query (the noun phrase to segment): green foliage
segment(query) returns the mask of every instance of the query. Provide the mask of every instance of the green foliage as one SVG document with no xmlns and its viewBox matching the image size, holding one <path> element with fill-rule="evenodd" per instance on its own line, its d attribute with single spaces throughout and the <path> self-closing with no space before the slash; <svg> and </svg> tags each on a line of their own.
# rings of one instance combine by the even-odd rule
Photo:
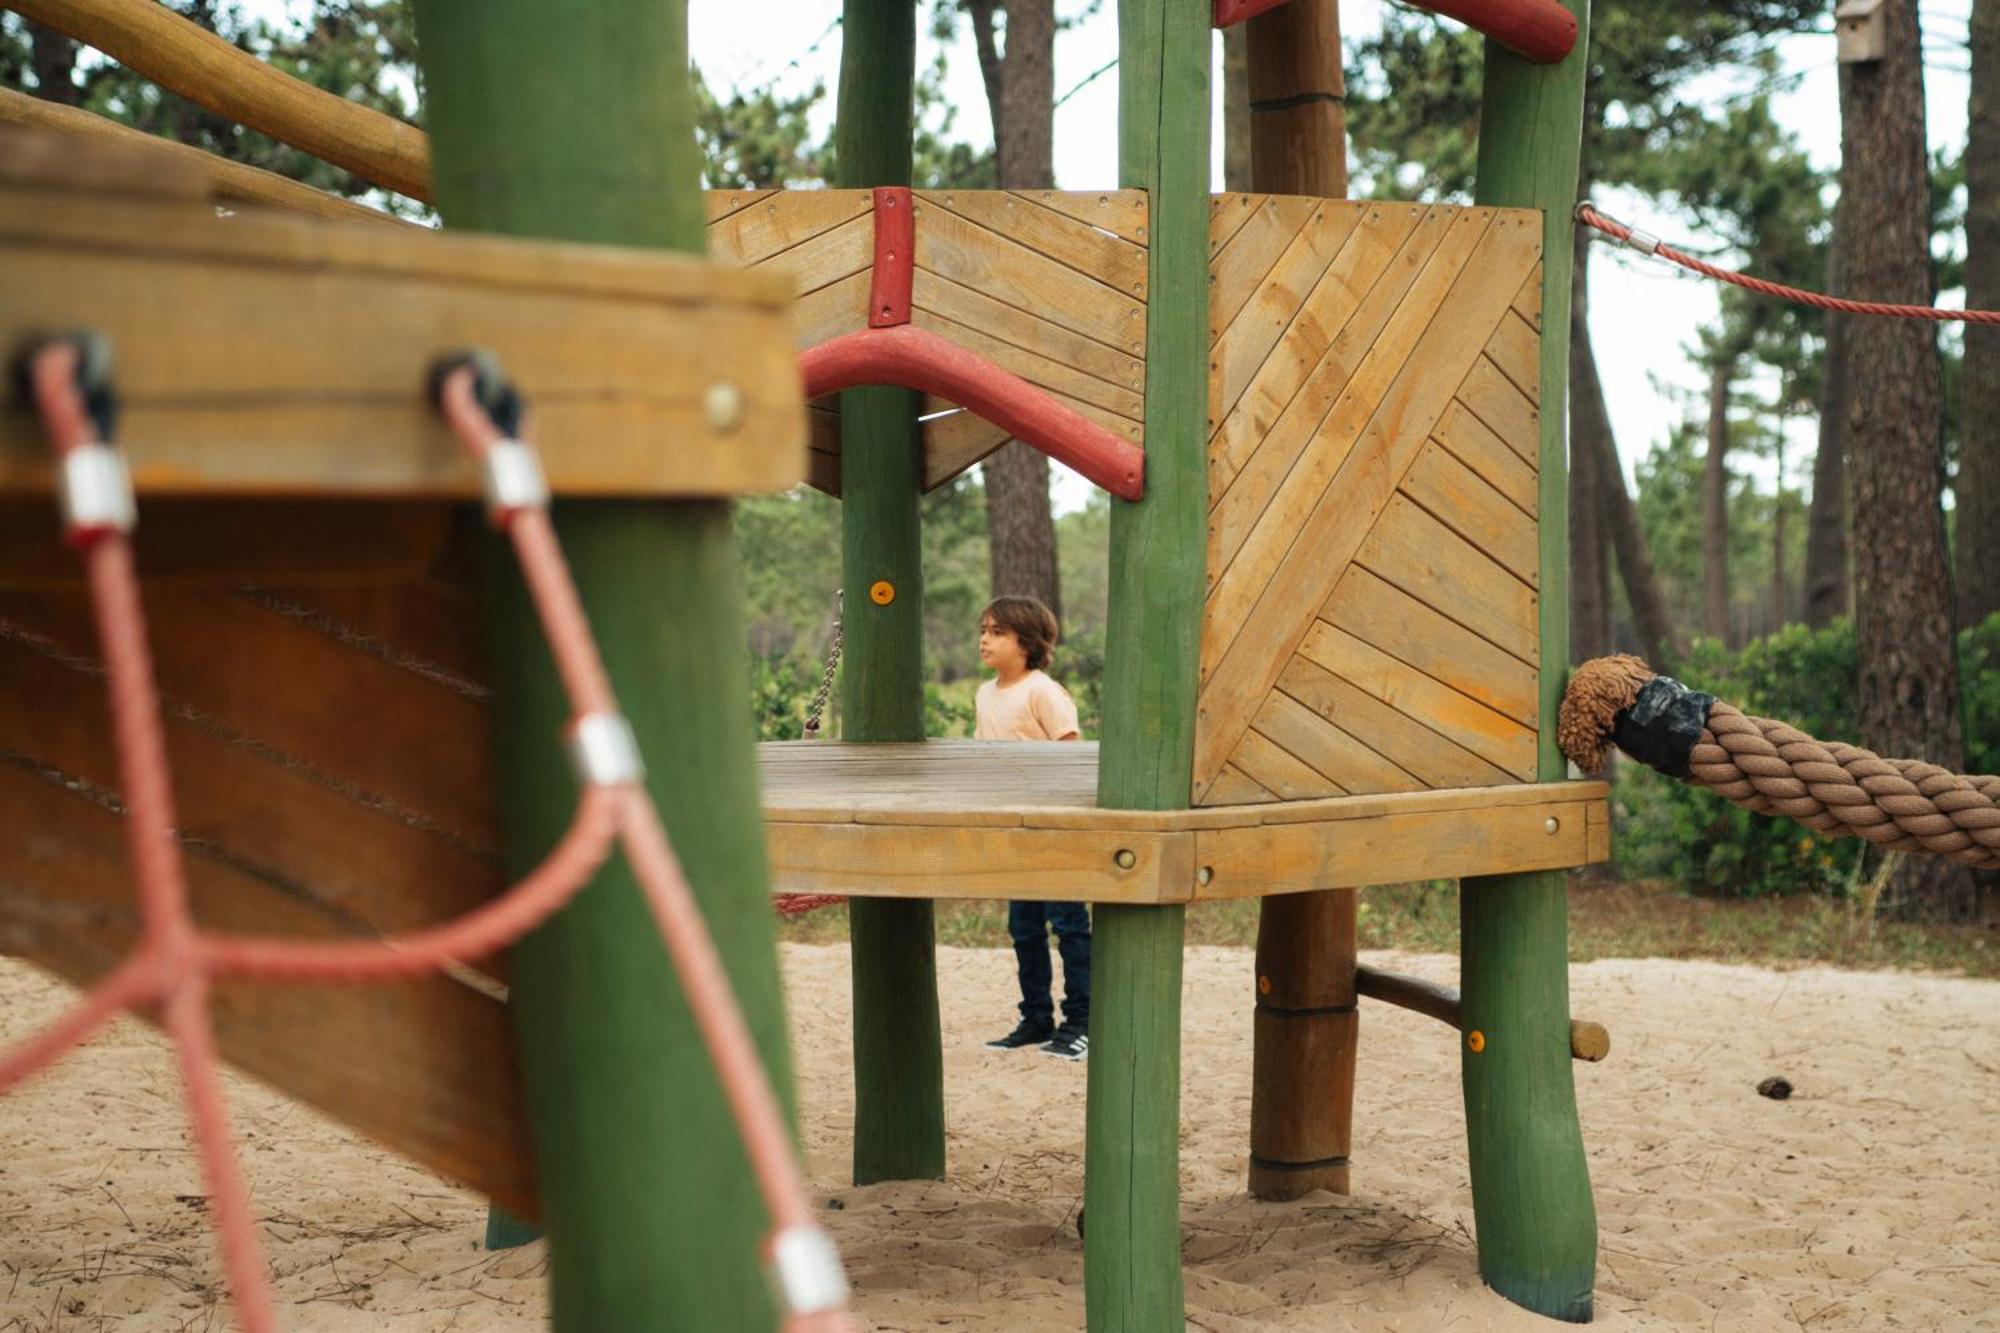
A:
<svg viewBox="0 0 2000 1333">
<path fill-rule="evenodd" d="M 813 139 L 809 115 L 825 97 L 824 83 L 815 83 L 809 92 L 793 96 L 781 95 L 773 85 L 746 91 L 733 89 L 726 100 L 718 99 L 696 66 L 692 71 L 696 108 L 696 138 L 703 159 L 705 184 L 714 189 L 766 189 L 812 184 L 826 179 L 827 142 Z"/>
<path fill-rule="evenodd" d="M 1866 844 L 1855 839 L 1827 839 L 1790 820 L 1756 815 L 1700 789 L 1664 777 L 1638 764 L 1620 760 L 1614 780 L 1616 866 L 1623 876 L 1668 880 L 1699 896 L 1750 897 L 1803 892 L 1845 896 L 1859 884 Z M 1855 635 L 1844 619 L 1818 630 L 1795 624 L 1732 653 L 1712 639 L 1696 640 L 1682 666 L 1682 682 L 1726 700 L 1751 715 L 1779 718 L 1820 739 L 1858 742 Z M 2000 770 L 2000 614 L 1960 635 L 1960 657 L 1966 704 L 1968 772 Z"/>
</svg>

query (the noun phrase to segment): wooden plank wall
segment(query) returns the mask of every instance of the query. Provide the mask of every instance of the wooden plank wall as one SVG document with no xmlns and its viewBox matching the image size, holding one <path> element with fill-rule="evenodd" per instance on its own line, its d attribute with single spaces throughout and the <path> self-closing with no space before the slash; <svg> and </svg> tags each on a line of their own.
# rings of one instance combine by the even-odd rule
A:
<svg viewBox="0 0 2000 1333">
<path fill-rule="evenodd" d="M 1214 199 L 1211 222 L 1209 525 L 1194 793 L 1197 804 L 1239 803 L 1531 781 L 1535 778 L 1538 652 L 1537 479 L 1540 219 L 1533 212 L 1226 194 Z"/>
<path fill-rule="evenodd" d="M 1052 394 L 1079 413 L 1136 443 L 1141 442 L 1145 381 L 1147 198 L 1143 191 L 1037 191 L 916 191 L 912 323 L 959 343 Z M 755 267 L 770 265 L 795 275 L 799 345 L 805 348 L 866 327 L 873 260 L 872 198 L 867 190 L 715 191 L 706 195 L 710 256 Z M 940 398 L 925 402 L 924 485 L 927 490 L 950 480 L 1006 442 L 1005 432 Z M 838 435 L 833 399 L 813 404 L 812 485 L 839 494 Z"/>
</svg>

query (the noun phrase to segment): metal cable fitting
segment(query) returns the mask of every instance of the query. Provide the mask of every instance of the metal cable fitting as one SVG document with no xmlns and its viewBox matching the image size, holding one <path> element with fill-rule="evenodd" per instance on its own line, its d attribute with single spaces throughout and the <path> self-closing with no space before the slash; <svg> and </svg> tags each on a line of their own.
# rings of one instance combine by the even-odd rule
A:
<svg viewBox="0 0 2000 1333">
<path fill-rule="evenodd" d="M 604 787 L 640 783 L 646 774 L 633 729 L 623 714 L 612 712 L 594 712 L 579 717 L 569 732 L 567 746 L 572 767 L 582 785 Z"/>
<path fill-rule="evenodd" d="M 802 1223 L 785 1229 L 773 1236 L 768 1274 L 781 1309 L 792 1315 L 807 1315 L 840 1309 L 848 1299 L 849 1287 L 836 1245 L 823 1227 Z"/>
<path fill-rule="evenodd" d="M 129 533 L 136 525 L 136 505 L 129 471 L 122 454 L 104 443 L 93 443 L 73 448 L 62 457 L 58 472 L 58 488 L 64 525 L 72 538 L 86 539 L 112 532 Z"/>
<path fill-rule="evenodd" d="M 1656 255 L 1662 243 L 1659 237 L 1637 228 L 1629 228 L 1623 244 L 1648 256 Z"/>
<path fill-rule="evenodd" d="M 549 499 L 549 489 L 538 455 L 532 447 L 514 439 L 504 439 L 491 445 L 483 460 L 484 484 L 489 520 L 496 526 L 504 526 L 514 513 L 524 509 L 545 507 Z"/>
</svg>

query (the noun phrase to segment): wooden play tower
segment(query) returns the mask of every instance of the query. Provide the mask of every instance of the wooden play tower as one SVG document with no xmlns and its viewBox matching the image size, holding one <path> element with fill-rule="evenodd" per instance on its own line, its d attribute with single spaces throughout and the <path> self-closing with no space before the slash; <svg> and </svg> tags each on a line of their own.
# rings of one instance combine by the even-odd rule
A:
<svg viewBox="0 0 2000 1333">
<path fill-rule="evenodd" d="M 1191 902 L 1261 898 L 1250 1185 L 1263 1198 L 1346 1186 L 1356 995 L 1353 888 L 1463 878 L 1463 1080 L 1482 1276 L 1511 1299 L 1557 1318 L 1589 1318 L 1596 1233 L 1572 1086 L 1563 871 L 1607 856 L 1604 785 L 1569 781 L 1552 736 L 1566 659 L 1564 387 L 1586 0 L 1452 0 L 1432 6 L 1489 34 L 1475 206 L 1343 201 L 1337 29 L 1325 0 L 1120 5 L 1120 181 L 1098 192 L 910 190 L 914 12 L 907 0 L 846 0 L 835 189 L 697 193 L 681 4 L 593 3 L 555 19 L 529 0 L 418 0 L 435 186 L 419 135 L 300 88 L 138 0 L 13 3 L 188 96 L 438 207 L 446 234 L 371 220 L 298 188 L 9 99 L 0 116 L 117 140 L 93 152 L 35 133 L 0 138 L 0 343 L 86 326 L 114 343 L 190 874 L 203 919 L 300 934 L 365 935 L 449 916 L 489 896 L 555 839 L 574 797 L 544 753 L 564 711 L 521 596 L 463 504 L 477 489 L 423 400 L 423 367 L 464 345 L 492 347 L 528 397 L 564 539 L 668 821 L 779 1089 L 789 1097 L 768 892 L 842 893 L 852 900 L 857 1181 L 942 1175 L 945 1135 L 931 901 L 1028 896 L 1096 904 L 1086 1152 L 1086 1306 L 1093 1331 L 1181 1328 L 1177 1140 L 1183 914 Z M 548 1227 L 558 1327 L 758 1328 L 772 1319 L 753 1258 L 759 1209 L 671 976 L 619 866 L 508 957 L 386 991 L 225 987 L 215 1021 L 231 1060 Z M 1047 449 L 1114 494 L 1102 741 L 1060 747 L 923 738 L 918 498 L 1013 437 Z M 132 935 L 88 618 L 62 554 L 34 422 L 13 403 L 0 419 L 0 808 L 0 946 L 84 982 L 116 962 Z M 842 741 L 750 744 L 726 498 L 805 481 L 842 497 L 847 651 Z M 1257 192 L 1211 194 L 1209 69 L 1214 26 L 1250 22 Z"/>
</svg>

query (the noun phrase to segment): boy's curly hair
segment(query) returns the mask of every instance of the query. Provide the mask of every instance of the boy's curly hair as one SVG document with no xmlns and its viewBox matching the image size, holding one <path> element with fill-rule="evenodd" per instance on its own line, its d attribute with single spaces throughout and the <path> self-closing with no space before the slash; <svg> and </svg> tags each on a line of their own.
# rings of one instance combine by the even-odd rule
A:
<svg viewBox="0 0 2000 1333">
<path fill-rule="evenodd" d="M 1047 605 L 1033 596 L 1011 595 L 994 598 L 982 612 L 982 622 L 989 619 L 998 627 L 1012 632 L 1021 644 L 1029 669 L 1043 669 L 1049 664 L 1053 648 L 1060 638 L 1057 618 Z"/>
</svg>

